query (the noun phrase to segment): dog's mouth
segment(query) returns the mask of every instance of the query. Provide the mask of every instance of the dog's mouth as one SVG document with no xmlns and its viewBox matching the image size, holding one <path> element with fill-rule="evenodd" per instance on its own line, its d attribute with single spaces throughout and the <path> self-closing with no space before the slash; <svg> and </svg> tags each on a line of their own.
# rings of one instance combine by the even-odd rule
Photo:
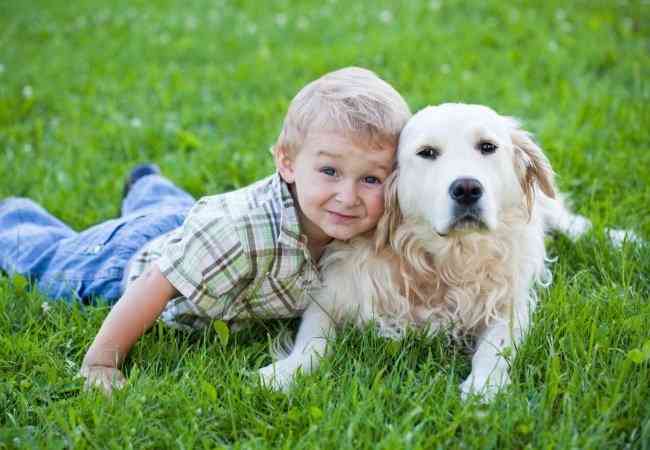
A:
<svg viewBox="0 0 650 450">
<path fill-rule="evenodd" d="M 467 208 L 456 212 L 452 221 L 449 227 L 449 231 L 459 231 L 463 232 L 482 231 L 487 230 L 488 228 L 479 208 Z"/>
</svg>

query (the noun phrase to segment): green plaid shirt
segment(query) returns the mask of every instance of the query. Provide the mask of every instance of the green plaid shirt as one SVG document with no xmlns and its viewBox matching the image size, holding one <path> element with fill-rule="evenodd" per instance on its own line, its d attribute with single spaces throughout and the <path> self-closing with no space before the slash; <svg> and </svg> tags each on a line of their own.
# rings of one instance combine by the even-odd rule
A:
<svg viewBox="0 0 650 450">
<path fill-rule="evenodd" d="M 299 316 L 309 303 L 309 288 L 320 283 L 318 272 L 310 257 L 305 240 L 301 235 L 294 201 L 287 186 L 277 173 L 238 191 L 201 198 L 191 210 L 182 226 L 150 242 L 130 262 L 126 283 L 132 282 L 153 263 L 157 263 L 163 274 L 182 295 L 168 303 L 160 318 L 168 324 L 182 328 L 200 328 L 209 323 L 211 319 L 227 320 L 257 318 L 282 318 Z"/>
</svg>

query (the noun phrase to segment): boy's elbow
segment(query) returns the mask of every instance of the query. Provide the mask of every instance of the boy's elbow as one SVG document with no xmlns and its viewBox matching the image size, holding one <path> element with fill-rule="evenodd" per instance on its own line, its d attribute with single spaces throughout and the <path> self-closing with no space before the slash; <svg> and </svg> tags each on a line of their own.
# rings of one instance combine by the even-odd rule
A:
<svg viewBox="0 0 650 450">
<path fill-rule="evenodd" d="M 151 271 L 153 272 L 153 281 L 160 289 L 169 300 L 180 295 L 178 291 L 174 286 L 161 271 L 157 264 L 153 264 Z"/>
<path fill-rule="evenodd" d="M 143 273 L 135 283 L 133 287 L 144 293 L 149 297 L 153 296 L 160 301 L 165 303 L 175 297 L 179 296 L 180 294 L 177 290 L 161 271 L 157 265 L 153 264 L 147 271 Z"/>
</svg>

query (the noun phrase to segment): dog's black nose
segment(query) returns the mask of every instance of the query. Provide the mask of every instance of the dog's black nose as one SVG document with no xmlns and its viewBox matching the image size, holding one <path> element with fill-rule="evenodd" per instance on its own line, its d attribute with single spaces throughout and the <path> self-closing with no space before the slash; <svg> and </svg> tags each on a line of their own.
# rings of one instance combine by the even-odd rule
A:
<svg viewBox="0 0 650 450">
<path fill-rule="evenodd" d="M 452 199 L 458 203 L 467 206 L 472 206 L 480 199 L 483 193 L 483 186 L 477 179 L 471 178 L 459 178 L 452 183 L 449 189 L 449 193 Z"/>
</svg>

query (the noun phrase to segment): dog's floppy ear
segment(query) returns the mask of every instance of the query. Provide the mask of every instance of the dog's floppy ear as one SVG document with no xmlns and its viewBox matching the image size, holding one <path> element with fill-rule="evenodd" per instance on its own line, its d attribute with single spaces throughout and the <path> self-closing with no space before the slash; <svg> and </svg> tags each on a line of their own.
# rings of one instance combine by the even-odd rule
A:
<svg viewBox="0 0 650 450">
<path fill-rule="evenodd" d="M 556 198 L 556 191 L 554 181 L 554 173 L 548 159 L 541 148 L 534 142 L 530 134 L 521 128 L 517 120 L 513 118 L 507 117 L 511 129 L 510 133 L 514 148 L 515 166 L 520 180 L 521 186 L 526 198 L 526 203 L 529 211 L 531 211 L 534 199 L 535 191 L 534 191 L 536 183 L 543 193 L 552 198 Z"/>
<path fill-rule="evenodd" d="M 378 223 L 375 235 L 375 248 L 377 252 L 390 245 L 390 243 L 394 235 L 395 231 L 402 221 L 402 215 L 398 199 L 397 190 L 399 175 L 399 169 L 395 169 L 393 173 L 387 178 L 384 184 L 384 212 Z"/>
</svg>

